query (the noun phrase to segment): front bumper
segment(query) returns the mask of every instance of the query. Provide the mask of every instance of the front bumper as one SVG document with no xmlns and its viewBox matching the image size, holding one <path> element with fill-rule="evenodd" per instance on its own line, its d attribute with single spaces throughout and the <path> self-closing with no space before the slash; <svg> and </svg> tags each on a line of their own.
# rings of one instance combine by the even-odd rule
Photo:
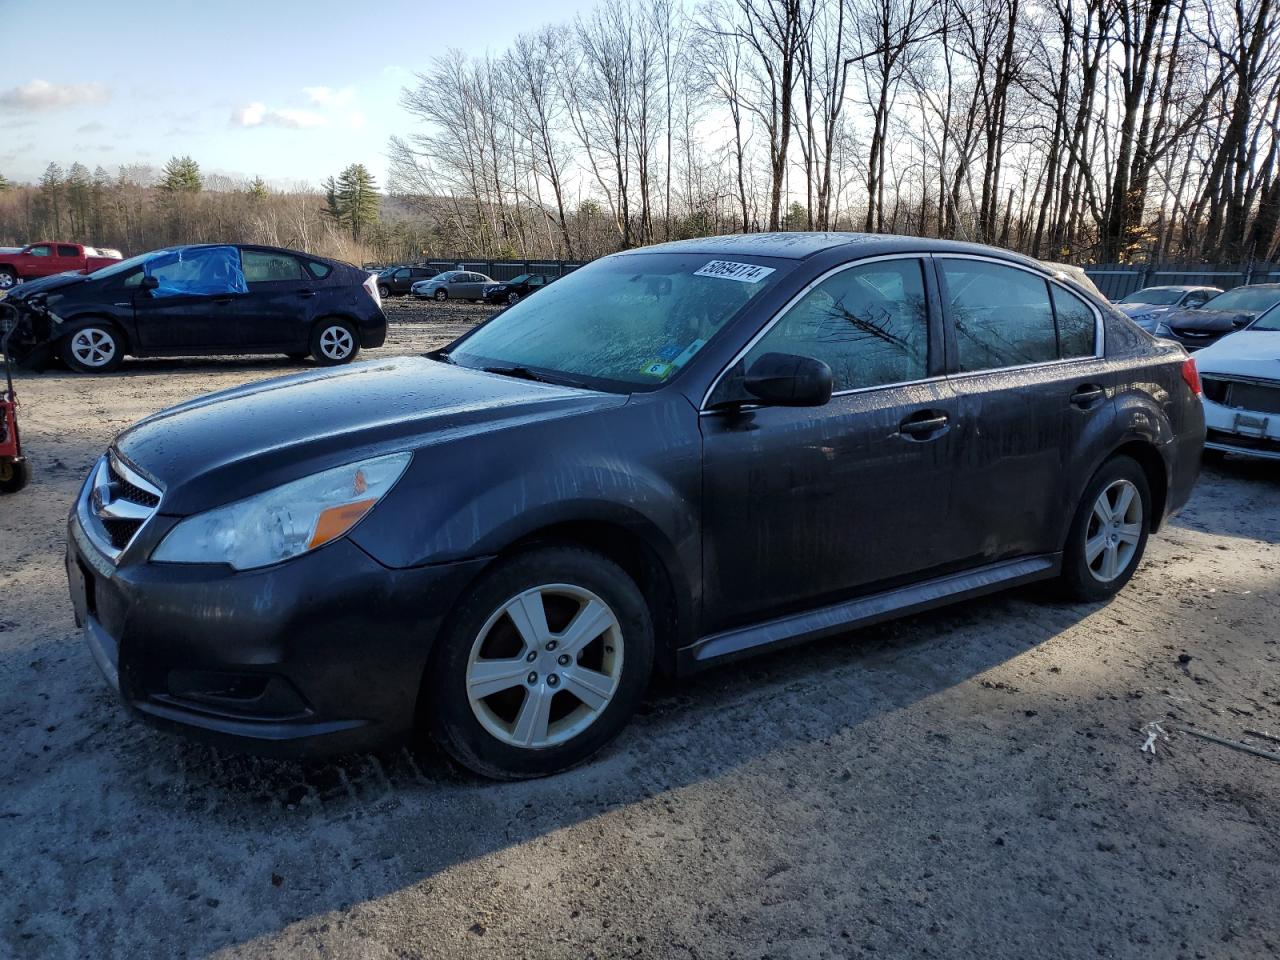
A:
<svg viewBox="0 0 1280 960">
<path fill-rule="evenodd" d="M 457 598 L 486 562 L 477 560 L 400 570 L 383 567 L 346 538 L 272 568 L 241 572 L 214 565 L 132 563 L 117 567 L 88 539 L 74 513 L 69 521 L 66 565 L 74 613 L 96 663 L 124 702 L 147 721 L 240 751 L 296 758 L 367 749 L 401 738 L 414 728 L 420 683 L 436 635 Z"/>
<path fill-rule="evenodd" d="M 1207 431 L 1205 448 L 1266 459 L 1280 460 L 1280 414 L 1257 412 L 1226 406 L 1210 400 L 1206 397 L 1203 402 Z"/>
</svg>

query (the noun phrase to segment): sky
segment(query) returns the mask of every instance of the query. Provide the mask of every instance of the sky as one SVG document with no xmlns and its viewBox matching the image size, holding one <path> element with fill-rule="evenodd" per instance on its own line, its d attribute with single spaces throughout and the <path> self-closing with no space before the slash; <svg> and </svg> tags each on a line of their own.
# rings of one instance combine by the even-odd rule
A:
<svg viewBox="0 0 1280 960">
<path fill-rule="evenodd" d="M 0 21 L 5 42 L 0 60 L 0 173 L 16 182 L 36 181 L 50 161 L 102 166 L 112 173 L 122 164 L 162 165 L 170 156 L 190 154 L 205 172 L 245 178 L 260 176 L 278 188 L 304 182 L 316 186 L 354 161 L 367 165 L 381 186 L 386 180 L 388 138 L 415 132 L 414 122 L 398 105 L 401 87 L 415 84 L 414 72 L 426 70 L 431 58 L 453 46 L 471 54 L 500 53 L 521 33 L 548 23 L 567 22 L 593 0 L 477 0 L 465 4 L 384 0 L 368 4 L 322 0 L 227 0 L 199 3 L 188 0 L 0 0 Z"/>
</svg>

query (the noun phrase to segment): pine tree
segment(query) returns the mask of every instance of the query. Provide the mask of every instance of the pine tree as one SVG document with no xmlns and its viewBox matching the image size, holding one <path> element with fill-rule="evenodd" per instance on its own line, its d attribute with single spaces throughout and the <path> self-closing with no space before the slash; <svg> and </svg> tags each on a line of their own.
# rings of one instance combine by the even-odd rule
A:
<svg viewBox="0 0 1280 960">
<path fill-rule="evenodd" d="M 71 231 L 74 238 L 83 239 L 87 233 L 91 214 L 92 196 L 92 185 L 89 171 L 81 162 L 75 162 L 69 169 L 66 180 L 67 205 Z"/>
<path fill-rule="evenodd" d="M 326 204 L 323 213 L 336 223 L 342 223 L 343 217 L 338 198 L 338 189 L 335 179 L 331 176 L 324 181 L 323 185 L 325 192 Z"/>
<path fill-rule="evenodd" d="M 55 162 L 50 162 L 40 180 L 38 197 L 43 228 L 49 231 L 52 238 L 57 238 L 61 230 L 63 202 L 65 187 L 63 169 Z"/>
<path fill-rule="evenodd" d="M 0 193 L 9 190 L 12 186 L 12 182 L 7 179 L 3 174 L 0 174 Z"/>
<path fill-rule="evenodd" d="M 198 193 L 203 185 L 198 164 L 189 156 L 171 157 L 163 169 L 159 188 L 169 194 L 185 193 L 189 194 Z"/>
<path fill-rule="evenodd" d="M 326 185 L 331 188 L 335 187 L 334 199 L 342 221 L 350 226 L 353 238 L 359 240 L 364 230 L 377 222 L 379 213 L 379 201 L 374 178 L 363 165 L 357 163 L 349 166 L 340 173 L 335 186 L 331 181 Z"/>
<path fill-rule="evenodd" d="M 269 190 L 264 180 L 258 175 L 250 184 L 247 191 L 248 195 L 253 201 L 258 202 L 266 200 L 269 195 Z"/>
</svg>

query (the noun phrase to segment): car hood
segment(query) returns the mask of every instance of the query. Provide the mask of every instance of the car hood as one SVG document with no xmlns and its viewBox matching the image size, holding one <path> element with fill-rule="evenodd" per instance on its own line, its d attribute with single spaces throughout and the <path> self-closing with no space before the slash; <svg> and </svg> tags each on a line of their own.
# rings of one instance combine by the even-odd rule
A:
<svg viewBox="0 0 1280 960">
<path fill-rule="evenodd" d="M 1229 335 L 1195 354 L 1197 369 L 1203 374 L 1235 375 L 1280 380 L 1280 332 L 1245 330 Z"/>
<path fill-rule="evenodd" d="M 8 293 L 8 299 L 17 300 L 25 299 L 39 293 L 45 293 L 62 289 L 85 282 L 89 279 L 87 274 L 74 272 L 66 272 L 26 281 L 11 288 Z"/>
<path fill-rule="evenodd" d="M 399 450 L 416 450 L 481 432 L 623 404 L 627 397 L 491 374 L 420 357 L 401 357 L 294 375 L 219 392 L 172 407 L 139 422 L 115 439 L 116 452 L 165 490 L 163 513 L 183 515 L 229 502 L 332 466 Z"/>
<path fill-rule="evenodd" d="M 1171 308 L 1166 305 L 1159 305 L 1140 303 L 1128 303 L 1126 304 L 1114 304 L 1115 308 L 1122 313 L 1131 317 L 1144 314 L 1169 311 Z"/>
<path fill-rule="evenodd" d="M 1190 330 L 1204 332 L 1227 332 L 1238 329 L 1256 318 L 1262 311 L 1246 311 L 1191 309 L 1183 308 L 1164 314 L 1160 320 L 1174 330 Z"/>
</svg>

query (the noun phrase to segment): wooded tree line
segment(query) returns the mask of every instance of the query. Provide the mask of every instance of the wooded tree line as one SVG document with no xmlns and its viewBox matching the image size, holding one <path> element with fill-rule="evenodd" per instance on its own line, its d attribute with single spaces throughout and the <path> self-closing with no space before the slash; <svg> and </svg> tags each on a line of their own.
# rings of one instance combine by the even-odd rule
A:
<svg viewBox="0 0 1280 960">
<path fill-rule="evenodd" d="M 1059 260 L 1269 260 L 1280 256 L 1280 0 L 704 0 L 614 0 L 572 20 L 519 36 L 506 51 L 474 59 L 452 50 L 433 58 L 401 98 L 413 130 L 389 143 L 389 195 L 377 195 L 370 172 L 355 164 L 314 192 L 202 175 L 194 159 L 177 156 L 162 170 L 51 165 L 39 184 L 18 187 L 0 177 L 0 243 L 48 237 L 81 239 L 132 253 L 174 242 L 245 240 L 295 246 L 356 261 L 398 261 L 425 254 L 581 259 L 653 241 L 743 230 L 860 229 L 984 241 Z"/>
<path fill-rule="evenodd" d="M 669 0 L 617 0 L 571 21 L 519 37 L 506 52 L 476 59 L 452 51 L 435 58 L 402 100 L 417 129 L 392 141 L 390 186 L 418 206 L 446 248 L 487 255 L 579 257 L 663 239 L 737 230 L 860 229 L 960 238 L 1000 244 L 1050 259 L 1111 260 L 1182 258 L 1261 260 L 1275 256 L 1280 203 L 1280 29 L 1276 0 L 712 0 L 690 8 Z"/>
</svg>

